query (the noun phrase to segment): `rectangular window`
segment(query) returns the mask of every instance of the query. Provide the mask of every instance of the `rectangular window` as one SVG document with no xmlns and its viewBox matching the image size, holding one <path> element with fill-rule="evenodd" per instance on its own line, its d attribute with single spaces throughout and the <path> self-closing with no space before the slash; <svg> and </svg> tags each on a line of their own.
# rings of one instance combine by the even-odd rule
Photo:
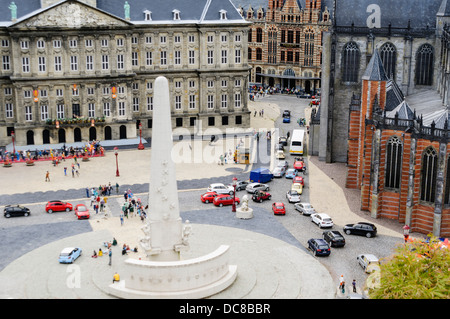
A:
<svg viewBox="0 0 450 319">
<path fill-rule="evenodd" d="M 41 120 L 44 121 L 48 119 L 48 106 L 46 105 L 41 105 Z"/>
<path fill-rule="evenodd" d="M 147 99 L 147 111 L 152 111 L 153 109 L 153 98 L 152 96 L 148 96 Z"/>
<path fill-rule="evenodd" d="M 138 52 L 134 51 L 132 53 L 132 66 L 138 66 Z"/>
<path fill-rule="evenodd" d="M 95 116 L 95 104 L 93 103 L 89 103 L 88 106 L 88 117 L 90 118 L 94 118 Z"/>
<path fill-rule="evenodd" d="M 30 71 L 29 57 L 22 57 L 22 69 L 23 73 L 29 73 Z"/>
<path fill-rule="evenodd" d="M 119 114 L 117 115 L 121 116 L 125 116 L 125 102 L 119 102 L 118 105 L 118 110 Z"/>
<path fill-rule="evenodd" d="M 191 109 L 195 109 L 196 107 L 196 102 L 195 95 L 191 94 L 190 96 L 189 94 L 189 108 Z"/>
<path fill-rule="evenodd" d="M 2 68 L 5 72 L 6 71 L 10 70 L 10 56 L 6 55 L 2 56 Z"/>
<path fill-rule="evenodd" d="M 152 52 L 148 51 L 147 53 L 146 51 L 146 65 L 149 66 L 153 65 L 153 57 Z"/>
<path fill-rule="evenodd" d="M 191 65 L 195 64 L 195 51 L 193 50 L 189 50 L 189 64 Z"/>
<path fill-rule="evenodd" d="M 228 63 L 227 56 L 227 50 L 222 50 L 221 53 L 221 60 L 222 64 L 224 64 Z"/>
<path fill-rule="evenodd" d="M 138 97 L 134 97 L 133 96 L 132 101 L 133 112 L 139 112 L 139 99 Z"/>
<path fill-rule="evenodd" d="M 241 94 L 239 93 L 235 93 L 235 107 L 237 108 L 241 107 Z"/>
<path fill-rule="evenodd" d="M 38 56 L 38 68 L 39 72 L 45 72 L 46 70 L 46 61 L 45 57 L 40 56 L 39 58 Z"/>
<path fill-rule="evenodd" d="M 71 71 L 78 71 L 78 56 L 70 56 L 70 63 Z"/>
<path fill-rule="evenodd" d="M 207 64 L 211 65 L 214 64 L 214 51 L 212 50 L 208 50 L 207 53 Z"/>
<path fill-rule="evenodd" d="M 110 104 L 109 102 L 105 102 L 103 105 L 103 115 L 106 117 L 110 117 L 111 115 L 111 111 Z"/>
<path fill-rule="evenodd" d="M 25 120 L 28 121 L 32 121 L 32 107 L 30 106 L 25 106 Z"/>
<path fill-rule="evenodd" d="M 64 104 L 58 104 L 57 107 L 57 118 L 60 119 L 64 118 Z"/>
<path fill-rule="evenodd" d="M 124 68 L 124 55 L 120 54 L 117 57 L 117 69 L 119 70 L 123 70 Z"/>
<path fill-rule="evenodd" d="M 210 109 L 214 109 L 214 95 L 208 95 L 207 98 L 207 108 Z"/>
<path fill-rule="evenodd" d="M 11 103 L 6 103 L 5 106 L 5 114 L 6 118 L 13 118 L 13 104 Z"/>
<path fill-rule="evenodd" d="M 54 59 L 54 68 L 55 72 L 61 72 L 62 70 L 62 57 L 60 56 L 55 56 Z"/>
<path fill-rule="evenodd" d="M 236 64 L 240 64 L 241 62 L 241 50 L 237 49 L 236 51 L 235 49 L 235 62 Z"/>
<path fill-rule="evenodd" d="M 182 101 L 182 97 L 178 95 L 179 96 L 175 96 L 175 109 L 177 110 L 181 110 L 182 106 L 181 99 Z"/>
<path fill-rule="evenodd" d="M 161 51 L 160 56 L 160 64 L 163 65 L 167 65 L 167 52 L 165 51 Z"/>
<path fill-rule="evenodd" d="M 108 70 L 109 68 L 109 56 L 107 55 L 102 55 L 102 70 Z"/>
<path fill-rule="evenodd" d="M 226 108 L 228 107 L 227 98 L 228 96 L 226 94 L 222 94 L 221 97 L 221 106 L 222 108 Z"/>
<path fill-rule="evenodd" d="M 181 51 L 175 51 L 174 60 L 174 64 L 176 65 L 180 65 L 181 63 Z"/>
</svg>

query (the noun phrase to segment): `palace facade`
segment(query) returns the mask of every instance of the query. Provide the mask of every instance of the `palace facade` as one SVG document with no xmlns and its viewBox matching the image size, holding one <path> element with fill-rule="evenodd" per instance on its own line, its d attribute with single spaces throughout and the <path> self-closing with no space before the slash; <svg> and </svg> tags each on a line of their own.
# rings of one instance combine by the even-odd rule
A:
<svg viewBox="0 0 450 319">
<path fill-rule="evenodd" d="M 242 16 L 248 21 L 252 23 L 248 35 L 248 60 L 251 67 L 250 84 L 258 86 L 297 89 L 302 92 L 309 93 L 317 92 L 321 85 L 322 43 L 323 32 L 328 31 L 331 26 L 331 15 L 330 8 L 326 5 L 331 1 L 307 0 L 301 2 L 297 0 L 233 0 Z"/>
<path fill-rule="evenodd" d="M 247 92 L 249 68 L 247 57 L 248 24 L 229 0 L 173 0 L 169 1 L 119 0 L 41 0 L 17 0 L 13 2 L 0 0 L 3 9 L 0 13 L 0 46 L 2 61 L 0 72 L 0 145 L 10 144 L 14 134 L 16 145 L 32 145 L 132 138 L 137 136 L 141 127 L 144 138 L 152 135 L 153 83 L 158 76 L 165 76 L 170 82 L 173 127 L 183 129 L 191 134 L 200 134 L 209 128 L 249 128 L 250 116 L 247 106 L 248 98 Z"/>
</svg>

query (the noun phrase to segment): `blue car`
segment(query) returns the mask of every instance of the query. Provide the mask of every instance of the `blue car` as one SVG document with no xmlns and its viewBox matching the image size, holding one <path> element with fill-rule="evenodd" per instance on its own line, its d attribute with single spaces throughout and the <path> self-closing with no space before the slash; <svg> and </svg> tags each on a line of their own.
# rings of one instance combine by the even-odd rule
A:
<svg viewBox="0 0 450 319">
<path fill-rule="evenodd" d="M 286 171 L 285 178 L 290 179 L 292 179 L 297 176 L 297 170 L 293 169 L 289 169 Z"/>
<path fill-rule="evenodd" d="M 77 247 L 67 247 L 69 248 L 64 248 L 61 252 L 59 256 L 59 262 L 62 263 L 72 263 L 81 255 L 82 251 L 82 249 Z"/>
<path fill-rule="evenodd" d="M 283 117 L 283 123 L 290 123 L 290 117 Z"/>
</svg>

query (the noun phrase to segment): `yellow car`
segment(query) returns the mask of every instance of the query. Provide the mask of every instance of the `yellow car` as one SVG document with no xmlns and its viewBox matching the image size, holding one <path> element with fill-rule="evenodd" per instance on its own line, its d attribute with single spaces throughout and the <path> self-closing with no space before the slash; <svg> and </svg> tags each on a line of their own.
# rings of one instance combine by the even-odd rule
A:
<svg viewBox="0 0 450 319">
<path fill-rule="evenodd" d="M 302 192 L 303 186 L 299 183 L 293 183 L 291 189 L 292 191 L 296 191 L 300 194 L 302 194 Z"/>
</svg>

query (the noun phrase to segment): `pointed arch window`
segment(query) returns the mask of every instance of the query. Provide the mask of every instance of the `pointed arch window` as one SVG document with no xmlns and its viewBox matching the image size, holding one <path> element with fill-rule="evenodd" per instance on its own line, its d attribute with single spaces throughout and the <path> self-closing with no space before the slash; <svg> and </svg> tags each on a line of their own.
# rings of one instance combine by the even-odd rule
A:
<svg viewBox="0 0 450 319">
<path fill-rule="evenodd" d="M 385 183 L 385 187 L 399 189 L 401 181 L 401 168 L 402 162 L 403 146 L 401 140 L 396 136 L 392 136 L 388 141 L 386 145 L 386 166 Z"/>
<path fill-rule="evenodd" d="M 416 85 L 425 85 L 429 86 L 433 84 L 433 73 L 434 55 L 434 51 L 433 47 L 429 44 L 423 44 L 418 50 L 416 56 L 416 66 L 415 75 Z"/>
<path fill-rule="evenodd" d="M 445 191 L 444 204 L 448 205 L 449 203 L 450 205 L 450 156 L 448 156 L 446 165 L 447 169 L 445 183 Z"/>
<path fill-rule="evenodd" d="M 345 82 L 358 82 L 358 73 L 360 61 L 360 50 L 355 42 L 349 42 L 344 46 L 342 54 L 342 80 Z"/>
<path fill-rule="evenodd" d="M 421 183 L 421 190 L 420 199 L 423 201 L 430 202 L 434 203 L 435 199 L 436 189 L 436 184 L 437 170 L 438 158 L 436 150 L 432 147 L 428 147 L 424 152 L 422 158 Z"/>
<path fill-rule="evenodd" d="M 391 76 L 395 79 L 396 66 L 397 52 L 396 47 L 391 43 L 385 43 L 380 49 L 380 56 L 386 73 L 388 77 L 392 77 Z"/>
</svg>

